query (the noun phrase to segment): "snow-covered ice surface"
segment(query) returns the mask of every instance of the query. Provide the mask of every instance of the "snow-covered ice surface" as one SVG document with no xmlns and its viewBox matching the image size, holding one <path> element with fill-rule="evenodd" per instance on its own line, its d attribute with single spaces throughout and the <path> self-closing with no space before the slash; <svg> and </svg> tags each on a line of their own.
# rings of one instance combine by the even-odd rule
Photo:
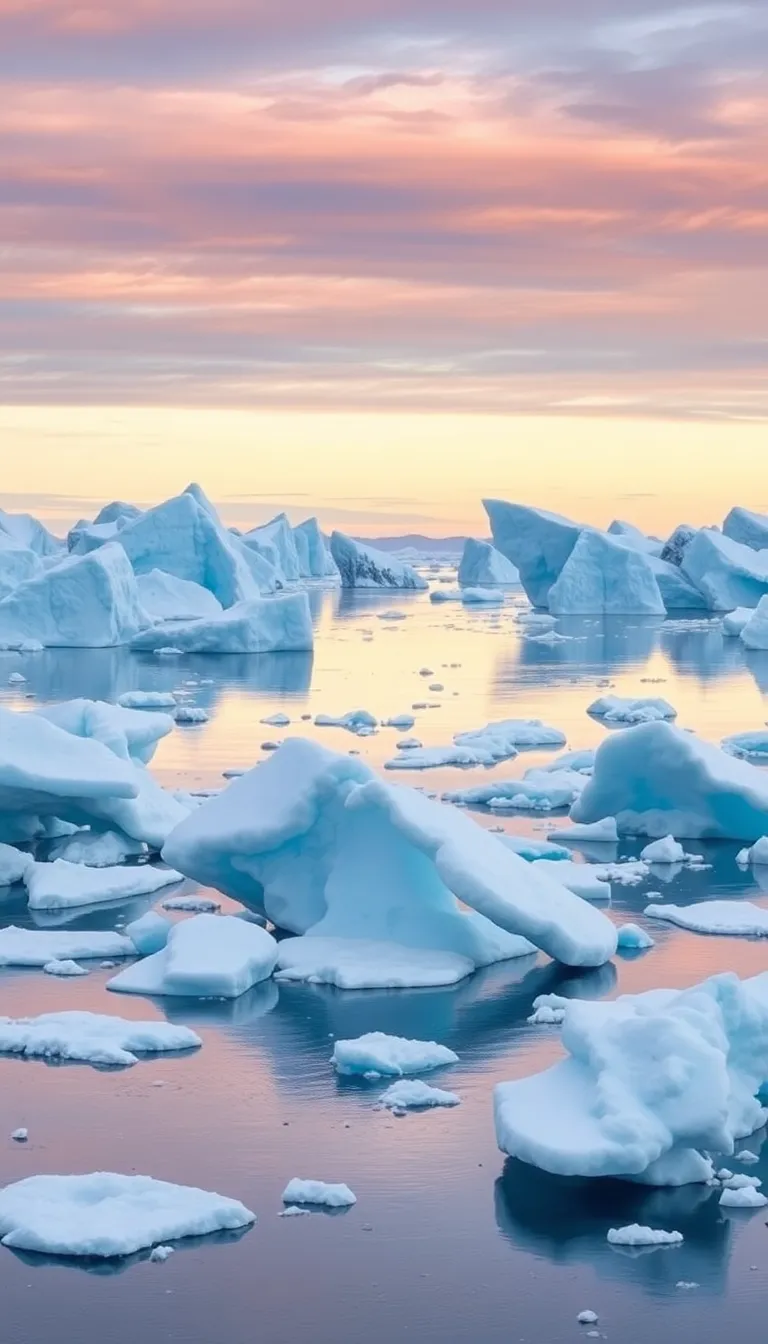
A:
<svg viewBox="0 0 768 1344">
<path fill-rule="evenodd" d="M 460 1104 L 460 1097 L 455 1093 L 431 1086 L 420 1080 L 410 1079 L 401 1079 L 388 1087 L 379 1098 L 379 1104 L 385 1108 L 397 1111 L 411 1109 L 429 1109 L 445 1107 L 450 1108 Z"/>
<path fill-rule="evenodd" d="M 682 1234 L 678 1231 L 669 1231 L 632 1224 L 621 1228 L 610 1228 L 607 1234 L 607 1239 L 610 1244 L 619 1246 L 642 1247 L 673 1246 L 681 1244 L 684 1239 Z"/>
<path fill-rule="evenodd" d="M 202 913 L 174 925 L 163 948 L 121 971 L 109 981 L 109 989 L 125 993 L 198 997 L 236 998 L 272 974 L 277 956 L 277 943 L 265 929 L 233 917 Z"/>
<path fill-rule="evenodd" d="M 68 931 L 24 928 L 11 925 L 0 928 L 0 968 L 8 966 L 26 967 L 41 967 L 54 960 L 120 958 L 135 955 L 135 946 L 129 938 L 117 932 L 80 930 Z"/>
<path fill-rule="evenodd" d="M 44 910 L 60 910 L 97 904 L 151 893 L 165 886 L 182 881 L 181 875 L 173 870 L 152 865 L 105 867 L 93 867 L 58 859 L 50 863 L 36 863 L 26 871 L 25 880 L 31 909 Z"/>
<path fill-rule="evenodd" d="M 237 1200 L 192 1187 L 176 1185 L 146 1176 L 96 1172 L 86 1175 L 42 1175 L 29 1177 L 0 1189 L 0 1240 L 5 1247 L 62 1256 L 109 1258 L 130 1255 L 153 1244 L 249 1226 L 256 1216 Z"/>
<path fill-rule="evenodd" d="M 287 1204 L 324 1206 L 330 1208 L 339 1208 L 350 1207 L 356 1203 L 356 1196 L 345 1183 L 328 1183 L 313 1179 L 291 1178 L 282 1195 L 283 1202 Z"/>
<path fill-rule="evenodd" d="M 695 932 L 706 934 L 739 936 L 759 938 L 768 937 L 768 910 L 748 901 L 722 900 L 701 901 L 688 907 L 681 907 L 671 903 L 652 903 L 646 906 L 644 914 L 649 918 L 665 921 Z"/>
<path fill-rule="evenodd" d="M 360 1075 L 371 1078 L 386 1076 L 400 1076 L 428 1071 L 457 1063 L 458 1057 L 450 1048 L 432 1041 L 412 1040 L 379 1032 L 371 1032 L 352 1040 L 338 1040 L 335 1044 L 331 1060 L 338 1073 L 345 1075 Z"/>
<path fill-rule="evenodd" d="M 66 934 L 71 946 L 32 950 L 33 966 L 0 968 L 1 1012 L 15 1019 L 76 1010 L 190 1028 L 204 1041 L 202 1049 L 151 1057 L 122 1072 L 0 1058 L 5 1137 L 0 1136 L 0 1188 L 32 1173 L 137 1172 L 234 1196 L 260 1215 L 257 1237 L 220 1234 L 220 1244 L 172 1243 L 178 1250 L 165 1264 L 132 1258 L 99 1266 L 123 1270 L 112 1278 L 49 1266 L 41 1255 L 0 1250 L 4 1333 L 36 1344 L 77 1321 L 116 1344 L 177 1332 L 190 1344 L 225 1338 L 244 1344 L 258 1327 L 271 1338 L 297 1339 L 329 1327 L 337 1344 L 358 1344 L 361 1318 L 376 1344 L 402 1333 L 402 1323 L 453 1343 L 477 1331 L 479 1288 L 483 1329 L 492 1338 L 554 1339 L 584 1336 L 591 1328 L 629 1344 L 689 1335 L 704 1344 L 761 1338 L 763 1315 L 760 1287 L 766 1211 L 720 1207 L 722 1184 L 660 1188 L 553 1176 L 497 1153 L 489 1109 L 493 1083 L 547 1070 L 562 1054 L 559 1026 L 526 1024 L 539 994 L 591 1001 L 664 986 L 681 989 L 728 969 L 747 979 L 765 969 L 765 940 L 703 936 L 643 914 L 650 903 L 688 907 L 712 900 L 768 905 L 768 865 L 734 862 L 749 840 L 677 839 L 713 867 L 635 866 L 648 837 L 584 834 L 563 809 L 506 811 L 468 804 L 462 813 L 533 858 L 551 833 L 587 869 L 616 867 L 634 886 L 611 880 L 612 903 L 600 906 L 617 929 L 632 923 L 656 943 L 643 952 L 625 947 L 602 968 L 570 971 L 532 952 L 422 987 L 349 991 L 328 983 L 266 979 L 235 999 L 113 995 L 105 984 L 133 954 L 123 930 L 176 888 L 75 911 L 29 911 L 24 884 L 0 887 L 0 933 L 11 923 L 35 940 Z M 522 638 L 535 627 L 521 590 L 507 594 L 506 609 L 431 604 L 424 592 L 310 589 L 316 654 L 160 657 L 125 647 L 0 654 L 0 707 L 31 721 L 30 709 L 79 697 L 113 705 L 127 692 L 153 692 L 206 709 L 208 723 L 161 737 L 147 768 L 155 782 L 186 797 L 223 786 L 222 772 L 252 769 L 266 737 L 306 736 L 380 776 L 402 730 L 392 726 L 364 738 L 312 722 L 317 714 L 365 706 L 378 720 L 408 714 L 424 747 L 439 746 L 488 722 L 537 718 L 560 729 L 575 752 L 594 752 L 609 730 L 585 711 L 597 696 L 662 697 L 678 710 L 678 723 L 711 744 L 765 725 L 766 655 L 722 634 L 720 616 L 703 621 L 634 617 L 543 618 L 567 640 L 547 647 Z M 460 1057 L 452 1067 L 407 1078 L 459 1094 L 462 1105 L 397 1120 L 378 1100 L 393 1079 L 340 1075 L 328 1064 L 335 1042 L 372 1032 L 443 1043 Z M 63 840 L 80 845 L 89 832 L 59 833 L 60 794 L 36 811 L 27 748 L 14 762 L 28 771 L 23 811 L 0 810 L 0 840 L 47 862 Z M 286 1183 L 293 1174 L 348 1183 L 360 1202 L 342 1218 L 276 1217 Z M 534 747 L 495 767 L 398 777 L 432 794 L 545 772 L 558 750 Z M 610 1246 L 607 1231 L 632 1225 L 681 1231 L 685 1241 L 672 1251 Z M 762 1129 L 714 1162 L 768 1180 Z M 369 979 L 381 965 L 377 941 L 368 966 L 354 954 L 341 963 L 326 944 L 324 970 Z M 439 558 L 440 571 L 409 555 L 434 588 L 456 586 L 455 566 Z M 237 912 L 237 897 L 187 882 L 180 890 Z M 90 974 L 66 979 L 41 974 L 50 958 L 75 960 Z M 74 821 L 126 833 L 116 819 L 91 816 L 80 798 Z M 69 770 L 84 739 L 70 739 L 64 761 Z M 379 623 L 377 615 L 396 606 L 408 619 Z M 586 1306 L 599 1313 L 596 1327 L 575 1322 Z M 569 763 L 573 776 L 591 767 L 588 754 Z M 48 769 L 52 753 L 41 748 L 35 767 Z M 10 1140 L 16 1128 L 29 1128 L 26 1145 Z M 169 921 L 189 922 L 190 911 L 168 912 Z M 109 950 L 92 946 L 96 935 L 113 940 Z M 261 724 L 282 713 L 291 723 Z"/>
<path fill-rule="evenodd" d="M 161 1022 L 133 1021 L 88 1012 L 65 1011 L 21 1019 L 0 1017 L 0 1053 L 42 1058 L 85 1062 L 105 1066 L 129 1066 L 135 1064 L 139 1056 L 196 1048 L 202 1044 L 200 1037 L 188 1028 Z"/>
</svg>

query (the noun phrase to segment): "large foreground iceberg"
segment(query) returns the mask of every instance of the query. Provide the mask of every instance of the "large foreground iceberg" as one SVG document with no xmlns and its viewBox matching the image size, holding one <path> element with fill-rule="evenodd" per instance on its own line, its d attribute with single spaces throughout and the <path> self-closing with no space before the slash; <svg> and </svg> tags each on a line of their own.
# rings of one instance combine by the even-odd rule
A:
<svg viewBox="0 0 768 1344">
<path fill-rule="evenodd" d="M 185 874 L 245 901 L 282 929 L 324 939 L 357 939 L 458 954 L 477 966 L 530 950 L 530 942 L 569 965 L 599 965 L 615 952 L 616 934 L 612 923 L 547 875 L 540 874 L 468 817 L 408 789 L 381 783 L 360 759 L 338 755 L 305 740 L 289 739 L 266 763 L 232 782 L 225 791 L 209 800 L 175 830 L 163 849 L 166 860 Z M 476 913 L 462 911 L 459 900 Z"/>
<path fill-rule="evenodd" d="M 32 644 L 48 647 L 109 647 L 126 643 L 149 621 L 142 609 L 134 573 L 123 551 L 116 545 L 107 545 L 87 555 L 66 557 L 57 564 L 22 583 L 0 602 L 0 646 Z"/>
<path fill-rule="evenodd" d="M 158 1243 L 245 1227 L 255 1222 L 255 1215 L 238 1201 L 192 1187 L 177 1185 L 144 1176 L 98 1172 L 86 1175 L 38 1175 L 21 1180 L 0 1190 L 0 1241 L 10 1248 L 56 1255 L 109 1258 L 129 1255 Z"/>
<path fill-rule="evenodd" d="M 340 574 L 342 588 L 373 588 L 426 589 L 428 585 L 411 566 L 398 560 L 393 556 L 357 541 L 338 531 L 333 531 L 330 543 L 331 553 Z"/>
<path fill-rule="evenodd" d="M 570 809 L 573 821 L 591 823 L 614 815 L 619 833 L 656 837 L 736 839 L 754 842 L 768 831 L 768 775 L 760 769 L 663 721 L 647 723 L 616 733 L 602 743 L 596 754 L 593 775 Z"/>
<path fill-rule="evenodd" d="M 755 1096 L 768 1077 L 768 973 L 743 982 L 726 973 L 685 991 L 656 990 L 606 1003 L 567 1001 L 564 1011 L 562 1042 L 569 1057 L 541 1073 L 497 1086 L 494 1099 L 497 1142 L 502 1151 L 555 1174 L 590 1177 L 619 1176 L 653 1185 L 678 1185 L 707 1180 L 714 1174 L 708 1152 L 733 1153 L 735 1141 L 752 1133 L 765 1122 L 765 1112 Z"/>
<path fill-rule="evenodd" d="M 286 594 L 241 602 L 208 619 L 160 624 L 139 634 L 132 642 L 132 648 L 139 650 L 155 650 L 168 646 L 184 652 L 229 654 L 242 653 L 267 653 L 297 651 L 311 651 L 313 647 L 313 632 L 309 600 L 306 592 L 299 591 Z"/>
</svg>

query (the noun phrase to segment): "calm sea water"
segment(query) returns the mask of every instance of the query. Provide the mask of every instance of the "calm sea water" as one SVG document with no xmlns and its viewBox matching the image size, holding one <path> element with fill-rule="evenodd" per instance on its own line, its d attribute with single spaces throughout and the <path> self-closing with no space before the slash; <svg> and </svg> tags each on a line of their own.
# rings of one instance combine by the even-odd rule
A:
<svg viewBox="0 0 768 1344">
<path fill-rule="evenodd" d="M 533 996 L 550 988 L 589 998 L 663 985 L 684 986 L 725 968 L 749 975 L 768 968 L 767 945 L 747 940 L 699 937 L 656 923 L 655 949 L 582 975 L 557 969 L 542 956 L 496 966 L 451 989 L 350 993 L 319 987 L 261 985 L 231 1004 L 115 997 L 105 991 L 106 971 L 67 983 L 34 971 L 0 971 L 0 1012 L 12 1016 L 78 1008 L 189 1023 L 203 1036 L 202 1051 L 113 1072 L 0 1058 L 0 1183 L 38 1172 L 136 1171 L 237 1196 L 258 1213 L 257 1225 L 240 1238 L 186 1244 L 164 1265 L 140 1259 L 97 1269 L 0 1250 L 3 1339 L 14 1340 L 180 1341 L 184 1344 L 290 1344 L 304 1336 L 324 1344 L 391 1344 L 392 1339 L 553 1343 L 579 1339 L 578 1311 L 594 1308 L 604 1337 L 625 1342 L 762 1338 L 768 1239 L 765 1216 L 723 1211 L 707 1188 L 652 1192 L 617 1183 L 564 1182 L 502 1158 L 495 1147 L 491 1103 L 493 1083 L 545 1067 L 559 1056 L 557 1031 L 526 1025 Z M 154 767 L 164 783 L 195 789 L 220 787 L 223 769 L 249 767 L 281 732 L 259 722 L 279 709 L 292 716 L 292 727 L 340 750 L 357 750 L 377 768 L 394 752 L 395 729 L 364 739 L 301 722 L 301 715 L 365 708 L 384 718 L 426 699 L 436 707 L 417 711 L 415 733 L 427 744 L 449 743 L 453 732 L 503 717 L 538 717 L 565 730 L 572 748 L 597 744 L 606 731 L 584 713 L 606 678 L 616 694 L 661 694 L 678 707 L 680 724 L 712 740 L 765 723 L 768 655 L 749 654 L 707 622 L 584 619 L 559 625 L 573 639 L 552 648 L 523 641 L 515 621 L 516 594 L 502 611 L 431 605 L 423 595 L 368 595 L 314 592 L 317 635 L 314 656 L 146 659 L 120 651 L 0 655 L 0 700 L 21 710 L 76 695 L 112 699 L 131 688 L 181 690 L 210 713 L 207 725 L 180 728 L 160 745 Z M 375 1029 L 445 1042 L 460 1054 L 460 1064 L 434 1078 L 463 1097 L 456 1110 L 395 1118 L 374 1108 L 381 1084 L 340 1082 L 328 1065 L 333 1039 Z M 680 903 L 726 895 L 765 902 L 766 896 L 734 862 L 737 845 L 697 845 L 713 869 L 675 875 L 664 894 Z M 281 1189 L 295 1175 L 350 1183 L 359 1204 L 342 1215 L 279 1220 Z M 683 1231 L 682 1248 L 630 1254 L 607 1245 L 606 1229 L 632 1220 Z M 658 875 L 637 888 L 614 886 L 612 917 L 639 919 Z M 440 771 L 389 777 L 437 791 L 476 781 L 484 772 Z M 139 901 L 81 916 L 81 927 L 109 928 L 149 906 Z M 0 891 L 0 925 L 31 921 L 18 890 Z M 533 752 L 495 770 L 499 779 L 515 775 L 552 754 Z M 508 831 L 546 833 L 547 819 L 506 818 Z M 25 1147 L 7 1137 L 20 1124 L 31 1130 Z M 20 688 L 6 685 L 15 669 L 28 678 Z M 392 608 L 406 614 L 401 622 L 378 619 Z M 768 1157 L 749 1171 L 768 1179 Z M 761 1152 L 762 1134 L 745 1145 Z"/>
</svg>

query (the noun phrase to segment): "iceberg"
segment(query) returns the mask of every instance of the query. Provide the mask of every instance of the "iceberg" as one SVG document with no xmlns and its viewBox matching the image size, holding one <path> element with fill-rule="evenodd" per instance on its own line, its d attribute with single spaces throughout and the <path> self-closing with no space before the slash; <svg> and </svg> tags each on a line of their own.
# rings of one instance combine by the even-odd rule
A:
<svg viewBox="0 0 768 1344">
<path fill-rule="evenodd" d="M 159 570 L 208 589 L 224 609 L 255 599 L 263 593 L 273 592 L 278 585 L 278 578 L 272 565 L 222 526 L 212 506 L 205 507 L 196 492 L 185 492 L 145 512 L 122 528 L 117 534 L 113 544 L 123 548 L 137 576 Z"/>
<path fill-rule="evenodd" d="M 462 805 L 484 805 L 496 810 L 511 810 L 548 812 L 554 809 L 573 806 L 587 784 L 589 778 L 580 772 L 568 769 L 554 770 L 534 766 L 526 771 L 522 779 L 494 780 L 462 790 L 446 792 L 443 796 L 445 800 Z"/>
<path fill-rule="evenodd" d="M 146 713 L 101 701 L 75 699 L 44 707 L 36 712 L 39 716 L 80 739 L 93 739 L 101 743 L 120 759 L 142 765 L 148 764 L 154 755 L 158 742 L 173 731 L 173 719 L 164 713 Z"/>
<path fill-rule="evenodd" d="M 285 938 L 279 942 L 275 980 L 329 985 L 346 990 L 421 988 L 445 986 L 457 983 L 476 970 L 476 962 L 470 957 L 448 951 L 408 947 L 400 943 L 344 937 L 309 936 Z M 498 930 L 499 955 L 498 960 L 535 951 L 525 939 L 516 939 Z"/>
<path fill-rule="evenodd" d="M 720 1206 L 744 1209 L 762 1208 L 768 1204 L 768 1198 L 751 1185 L 734 1189 L 724 1189 L 719 1201 Z"/>
<path fill-rule="evenodd" d="M 648 557 L 602 533 L 585 528 L 580 534 L 560 573 L 549 590 L 548 601 L 550 612 L 556 616 L 595 613 L 664 615 L 666 611 L 654 572 Z"/>
<path fill-rule="evenodd" d="M 646 835 L 650 837 L 737 839 L 752 843 L 768 831 L 768 776 L 758 768 L 665 722 L 654 722 L 631 727 L 606 739 L 597 750 L 593 775 L 571 807 L 573 821 L 591 823 L 614 815 L 620 835 Z"/>
<path fill-rule="evenodd" d="M 687 524 L 680 524 L 675 529 L 666 542 L 660 554 L 661 561 L 679 568 L 686 549 L 696 535 L 699 530 Z"/>
<path fill-rule="evenodd" d="M 740 507 L 735 507 L 730 510 L 723 524 L 723 534 L 727 537 L 758 552 L 768 549 L 768 516 Z"/>
<path fill-rule="evenodd" d="M 536 719 L 526 720 L 510 719 L 487 724 L 482 728 L 460 732 L 454 735 L 454 746 L 444 747 L 408 748 L 397 757 L 385 762 L 385 769 L 426 769 L 441 766 L 489 766 L 502 761 L 512 759 L 518 754 L 518 749 L 564 746 L 566 739 L 561 731 Z"/>
<path fill-rule="evenodd" d="M 314 1205 L 332 1208 L 350 1207 L 356 1203 L 356 1197 L 349 1187 L 343 1183 L 331 1184 L 322 1181 L 293 1178 L 286 1187 L 282 1196 L 283 1203 L 291 1205 Z"/>
<path fill-rule="evenodd" d="M 741 850 L 735 859 L 738 865 L 746 867 L 751 864 L 756 865 L 764 865 L 768 864 L 768 836 L 762 836 L 750 847 Z"/>
<path fill-rule="evenodd" d="M 618 950 L 629 951 L 636 951 L 645 950 L 655 945 L 654 941 L 648 933 L 635 923 L 626 923 L 618 928 Z"/>
<path fill-rule="evenodd" d="M 608 1230 L 607 1237 L 608 1242 L 613 1245 L 636 1247 L 650 1247 L 679 1245 L 684 1241 L 683 1234 L 678 1231 L 666 1231 L 636 1224 L 632 1224 L 618 1229 L 613 1228 Z"/>
<path fill-rule="evenodd" d="M 420 1080 L 403 1079 L 390 1085 L 379 1097 L 379 1105 L 384 1108 L 399 1111 L 411 1109 L 452 1108 L 459 1104 L 461 1099 L 457 1094 L 431 1086 Z"/>
<path fill-rule="evenodd" d="M 768 975 L 741 982 L 734 974 L 724 974 L 684 991 L 656 990 L 603 1003 L 569 1000 L 564 1011 L 562 1042 L 568 1057 L 541 1073 L 496 1086 L 494 1098 L 497 1142 L 502 1151 L 555 1174 L 588 1177 L 616 1176 L 658 1186 L 708 1181 L 714 1172 L 706 1152 L 732 1153 L 736 1142 L 764 1124 L 765 1112 L 755 1097 L 768 1071 Z"/>
<path fill-rule="evenodd" d="M 293 528 L 294 541 L 299 561 L 301 578 L 338 578 L 338 569 L 316 518 L 312 517 Z"/>
<path fill-rule="evenodd" d="M 664 548 L 664 542 L 657 538 L 646 535 L 634 525 L 628 522 L 616 519 L 612 521 L 607 530 L 608 535 L 621 539 L 626 544 L 646 555 L 659 558 Z"/>
<path fill-rule="evenodd" d="M 214 618 L 222 612 L 221 604 L 212 592 L 198 583 L 183 579 L 158 569 L 138 575 L 136 582 L 142 607 L 154 624 L 167 622 Z"/>
<path fill-rule="evenodd" d="M 597 699 L 588 706 L 587 713 L 603 719 L 610 724 L 635 724 L 677 718 L 677 710 L 663 698 L 627 698 L 609 695 Z"/>
<path fill-rule="evenodd" d="M 147 1176 L 97 1172 L 85 1175 L 34 1175 L 0 1189 L 0 1242 L 10 1248 L 54 1255 L 109 1258 L 126 1256 L 167 1241 L 248 1227 L 256 1216 L 238 1201 L 196 1188 L 156 1180 Z"/>
<path fill-rule="evenodd" d="M 499 606 L 504 604 L 504 595 L 501 591 L 487 588 L 475 587 L 466 587 L 461 589 L 460 596 L 463 605 L 484 605 Z"/>
<path fill-rule="evenodd" d="M 498 959 L 500 929 L 521 937 L 569 965 L 600 965 L 615 952 L 615 928 L 606 918 L 550 877 L 539 873 L 471 819 L 410 789 L 381 783 L 361 760 L 333 753 L 307 740 L 289 739 L 265 763 L 232 782 L 223 792 L 209 799 L 169 837 L 163 851 L 166 861 L 205 886 L 213 886 L 253 907 L 280 928 L 314 937 L 371 939 L 460 954 L 480 966 Z M 459 908 L 458 900 L 485 918 L 470 917 Z"/>
<path fill-rule="evenodd" d="M 58 815 L 59 809 L 73 803 L 135 798 L 138 791 L 135 768 L 131 762 L 120 758 L 98 741 L 74 736 L 39 714 L 22 714 L 0 708 L 0 812 L 39 813 L 43 815 Z"/>
<path fill-rule="evenodd" d="M 366 735 L 374 731 L 378 725 L 378 721 L 375 716 L 365 709 L 357 709 L 338 716 L 334 716 L 326 714 L 317 714 L 314 720 L 315 726 L 326 727 L 338 727 L 359 735 Z"/>
<path fill-rule="evenodd" d="M 0 532 L 0 599 L 4 598 L 21 584 L 41 574 L 43 569 L 40 559 L 31 549 L 15 545 Z"/>
<path fill-rule="evenodd" d="M 647 917 L 668 922 L 684 929 L 703 934 L 760 938 L 768 936 L 768 911 L 748 901 L 730 900 L 708 900 L 684 907 L 671 904 L 649 904 L 643 912 Z"/>
<path fill-rule="evenodd" d="M 253 986 L 271 975 L 277 959 L 277 943 L 265 929 L 234 916 L 221 916 L 203 913 L 174 925 L 163 949 L 128 967 L 110 980 L 107 986 L 112 991 L 143 994 L 200 997 L 237 998 Z"/>
<path fill-rule="evenodd" d="M 725 637 L 736 637 L 740 636 L 742 631 L 751 618 L 755 609 L 746 607 L 738 607 L 724 616 L 722 624 L 722 632 Z"/>
<path fill-rule="evenodd" d="M 139 955 L 148 956 L 160 951 L 166 946 L 172 926 L 171 922 L 152 909 L 126 926 L 125 933 L 132 941 Z"/>
<path fill-rule="evenodd" d="M 741 641 L 748 649 L 757 650 L 763 650 L 768 649 L 768 594 L 761 598 L 756 607 L 742 628 L 740 634 Z"/>
<path fill-rule="evenodd" d="M 518 570 L 520 580 L 532 605 L 536 607 L 547 607 L 551 588 L 559 576 L 583 529 L 579 524 L 557 514 L 503 501 L 487 499 L 482 501 L 490 522 L 495 547 Z"/>
<path fill-rule="evenodd" d="M 357 1038 L 348 1040 L 338 1040 L 335 1044 L 331 1060 L 338 1073 L 344 1075 L 361 1075 L 369 1078 L 385 1076 L 402 1076 L 436 1069 L 458 1062 L 458 1055 L 447 1047 L 432 1041 L 423 1041 L 393 1036 L 380 1032 L 371 1032 Z"/>
<path fill-rule="evenodd" d="M 11 926 L 0 930 L 0 966 L 41 967 L 53 960 L 119 958 L 135 955 L 135 947 L 130 939 L 117 933 L 85 930 L 61 931 L 35 930 Z"/>
<path fill-rule="evenodd" d="M 277 561 L 276 568 L 282 579 L 290 583 L 295 583 L 302 577 L 297 546 L 293 530 L 285 513 L 281 513 L 270 521 L 243 534 L 241 538 L 243 544 L 257 551 L 264 549 L 268 552 L 270 548 L 276 553 Z"/>
<path fill-rule="evenodd" d="M 468 538 L 465 543 L 457 575 L 459 585 L 467 587 L 487 587 L 495 585 L 511 585 L 520 583 L 520 576 L 514 565 L 498 550 L 488 542 Z"/>
<path fill-rule="evenodd" d="M 16 1019 L 0 1016 L 0 1054 L 14 1054 L 29 1058 L 55 1059 L 84 1062 L 100 1066 L 131 1066 L 138 1062 L 138 1056 L 198 1048 L 203 1042 L 190 1028 L 154 1021 L 130 1021 L 112 1016 L 80 1011 L 64 1011 L 43 1014 L 36 1017 Z"/>
<path fill-rule="evenodd" d="M 225 654 L 311 651 L 313 647 L 313 631 L 308 597 L 305 591 L 242 602 L 209 619 L 161 624 L 144 631 L 133 640 L 131 647 L 137 650 L 160 650 L 171 645 L 180 652 Z"/>
<path fill-rule="evenodd" d="M 388 553 L 376 550 L 335 530 L 331 536 L 330 547 L 332 556 L 340 574 L 342 588 L 390 588 L 424 590 L 428 588 L 427 582 L 419 576 L 411 566 L 398 560 Z"/>
<path fill-rule="evenodd" d="M 41 557 L 51 557 L 60 555 L 64 549 L 62 543 L 50 533 L 47 528 L 30 514 L 12 514 L 0 509 L 0 533 L 8 538 L 19 547 L 28 548 Z"/>
<path fill-rule="evenodd" d="M 641 860 L 650 864 L 675 864 L 682 863 L 686 856 L 683 848 L 671 834 L 656 840 L 645 846 L 640 855 Z"/>
<path fill-rule="evenodd" d="M 60 910 L 115 901 L 152 893 L 162 887 L 183 880 L 180 873 L 150 865 L 97 868 L 58 859 L 50 863 L 36 863 L 27 870 L 24 878 L 28 893 L 30 909 L 45 910 Z"/>
<path fill-rule="evenodd" d="M 768 554 L 757 552 L 713 529 L 705 528 L 699 531 L 685 550 L 681 564 L 682 572 L 703 594 L 712 610 L 728 612 L 740 606 L 754 608 L 768 591 Z"/>
<path fill-rule="evenodd" d="M 148 621 L 141 607 L 136 579 L 130 564 L 118 545 L 107 545 L 86 556 L 70 556 L 19 585 L 0 602 L 0 645 L 5 647 L 32 642 L 45 647 L 101 648 L 126 644 Z"/>
<path fill-rule="evenodd" d="M 27 872 L 34 863 L 32 855 L 7 844 L 0 843 L 0 887 L 9 886 L 17 882 L 23 881 Z"/>
</svg>

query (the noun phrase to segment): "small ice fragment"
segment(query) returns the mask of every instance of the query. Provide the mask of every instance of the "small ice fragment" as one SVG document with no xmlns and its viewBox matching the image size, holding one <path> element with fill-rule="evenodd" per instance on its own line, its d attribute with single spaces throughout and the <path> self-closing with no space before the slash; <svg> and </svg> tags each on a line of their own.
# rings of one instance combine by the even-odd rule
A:
<svg viewBox="0 0 768 1344">
<path fill-rule="evenodd" d="M 13 1131 L 10 1136 L 12 1140 L 21 1143 L 26 1142 L 28 1138 L 28 1129 L 25 1127 L 20 1127 Z"/>
<path fill-rule="evenodd" d="M 758 1190 L 751 1186 L 736 1189 L 730 1188 L 724 1189 L 719 1202 L 721 1206 L 726 1207 L 749 1209 L 763 1207 L 768 1204 L 768 1198 Z"/>
<path fill-rule="evenodd" d="M 291 1217 L 309 1215 L 311 1211 L 307 1208 L 296 1205 L 289 1205 L 288 1207 L 278 1212 L 278 1217 Z"/>
<path fill-rule="evenodd" d="M 293 1178 L 288 1184 L 282 1197 L 285 1204 L 314 1204 L 334 1208 L 350 1206 L 356 1204 L 356 1197 L 349 1187 L 343 1183 L 331 1184 L 322 1181 Z"/>
<path fill-rule="evenodd" d="M 579 1313 L 577 1319 L 580 1324 L 595 1324 L 599 1319 L 597 1314 L 592 1310 L 584 1310 Z"/>
<path fill-rule="evenodd" d="M 174 1247 L 167 1245 L 160 1245 L 153 1248 L 149 1257 L 150 1262 L 161 1263 L 167 1260 L 174 1252 Z"/>
<path fill-rule="evenodd" d="M 84 976 L 88 974 L 87 969 L 81 966 L 73 960 L 69 959 L 53 959 L 44 964 L 43 969 L 44 973 L 62 977 L 67 977 Z"/>
<path fill-rule="evenodd" d="M 683 1235 L 678 1231 L 669 1232 L 635 1224 L 616 1229 L 612 1227 L 607 1234 L 607 1240 L 611 1245 L 633 1246 L 647 1246 L 678 1245 L 683 1241 Z"/>
</svg>

